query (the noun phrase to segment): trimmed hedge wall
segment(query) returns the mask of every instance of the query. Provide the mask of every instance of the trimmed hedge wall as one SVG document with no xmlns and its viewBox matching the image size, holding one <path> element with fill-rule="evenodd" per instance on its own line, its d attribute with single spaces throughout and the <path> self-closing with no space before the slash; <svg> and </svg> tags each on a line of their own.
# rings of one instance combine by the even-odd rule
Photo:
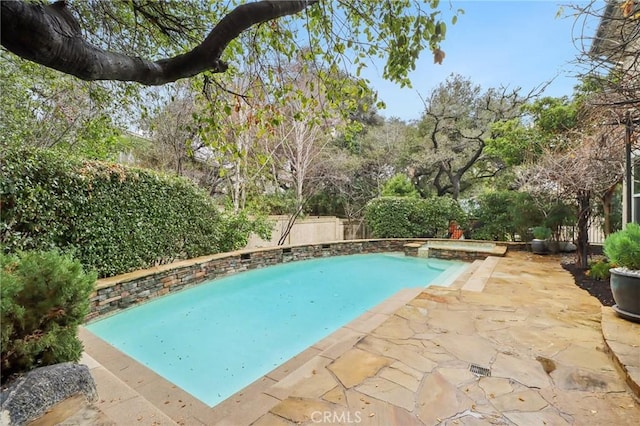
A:
<svg viewBox="0 0 640 426">
<path fill-rule="evenodd" d="M 7 151 L 3 160 L 0 187 L 0 236 L 5 252 L 11 253 L 20 250 L 47 250 L 55 248 L 71 253 L 86 267 L 95 269 L 101 278 L 173 261 L 242 247 L 254 226 L 245 216 L 226 219 L 218 210 L 211 198 L 186 179 L 164 176 L 150 171 L 126 167 L 115 164 L 75 159 L 50 150 L 19 149 Z M 226 220 L 233 220 L 233 230 L 226 229 Z"/>
<path fill-rule="evenodd" d="M 380 197 L 369 202 L 366 207 L 365 214 L 365 219 L 375 238 L 422 238 L 445 237 L 448 231 L 449 220 L 455 220 L 463 226 L 466 220 L 464 213 L 456 201 L 447 197 L 435 197 L 427 199 L 421 199 L 409 197 Z"/>
</svg>

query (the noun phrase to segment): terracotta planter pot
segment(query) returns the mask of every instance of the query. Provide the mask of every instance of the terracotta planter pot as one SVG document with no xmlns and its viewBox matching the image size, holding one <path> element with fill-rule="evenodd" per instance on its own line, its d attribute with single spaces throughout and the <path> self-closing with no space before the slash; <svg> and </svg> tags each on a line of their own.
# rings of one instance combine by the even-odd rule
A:
<svg viewBox="0 0 640 426">
<path fill-rule="evenodd" d="M 610 270 L 611 275 L 610 282 L 614 300 L 616 304 L 613 308 L 621 317 L 635 321 L 640 322 L 640 272 L 627 270 L 618 268 L 614 268 Z"/>
</svg>

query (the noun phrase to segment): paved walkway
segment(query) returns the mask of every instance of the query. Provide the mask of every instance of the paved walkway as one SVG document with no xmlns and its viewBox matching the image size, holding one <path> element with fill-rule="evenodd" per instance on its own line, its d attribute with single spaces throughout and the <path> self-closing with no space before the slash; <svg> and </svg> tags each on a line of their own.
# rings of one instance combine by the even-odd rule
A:
<svg viewBox="0 0 640 426">
<path fill-rule="evenodd" d="M 205 406 L 84 331 L 82 335 L 90 361 L 99 360 L 92 366 L 101 400 L 96 406 L 101 424 L 194 424 L 264 425 L 321 424 L 403 425 L 638 425 L 640 417 L 640 407 L 631 390 L 640 376 L 640 326 L 620 319 L 573 283 L 573 278 L 555 262 L 521 255 L 492 260 L 456 284 L 457 288 L 435 287 L 401 295 L 369 313 L 213 409 Z"/>
</svg>

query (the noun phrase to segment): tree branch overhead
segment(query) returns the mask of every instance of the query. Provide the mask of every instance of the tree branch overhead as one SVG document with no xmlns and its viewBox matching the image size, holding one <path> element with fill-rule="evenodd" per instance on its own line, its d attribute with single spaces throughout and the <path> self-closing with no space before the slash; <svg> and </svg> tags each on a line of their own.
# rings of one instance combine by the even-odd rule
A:
<svg viewBox="0 0 640 426">
<path fill-rule="evenodd" d="M 204 71 L 225 72 L 228 66 L 221 60 L 221 56 L 228 44 L 244 31 L 257 24 L 281 17 L 296 14 L 319 1 L 315 0 L 281 1 L 270 0 L 240 5 L 224 17 L 212 30 L 203 42 L 189 52 L 170 58 L 153 61 L 104 50 L 87 42 L 82 36 L 79 24 L 63 1 L 47 5 L 28 3 L 20 1 L 0 1 L 2 47 L 23 58 L 66 73 L 87 81 L 104 80 L 132 81 L 147 85 L 159 85 L 194 76 Z"/>
</svg>

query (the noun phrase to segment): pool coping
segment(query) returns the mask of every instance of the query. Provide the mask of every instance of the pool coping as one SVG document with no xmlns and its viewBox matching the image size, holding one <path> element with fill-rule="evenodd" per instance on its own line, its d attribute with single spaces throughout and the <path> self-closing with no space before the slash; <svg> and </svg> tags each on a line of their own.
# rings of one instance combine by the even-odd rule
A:
<svg viewBox="0 0 640 426">
<path fill-rule="evenodd" d="M 99 397 L 98 408 L 118 424 L 128 424 L 141 418 L 132 418 L 132 413 L 142 412 L 156 424 L 186 424 L 190 425 L 225 424 L 234 425 L 251 423 L 259 418 L 280 402 L 290 396 L 295 384 L 310 376 L 342 355 L 368 334 L 392 316 L 395 312 L 424 291 L 425 287 L 415 287 L 401 290 L 287 361 L 215 406 L 209 406 L 109 344 L 92 333 L 84 327 L 80 327 L 79 334 L 85 349 L 85 357 L 97 384 Z M 137 412 L 132 405 L 143 410 Z"/>
</svg>

